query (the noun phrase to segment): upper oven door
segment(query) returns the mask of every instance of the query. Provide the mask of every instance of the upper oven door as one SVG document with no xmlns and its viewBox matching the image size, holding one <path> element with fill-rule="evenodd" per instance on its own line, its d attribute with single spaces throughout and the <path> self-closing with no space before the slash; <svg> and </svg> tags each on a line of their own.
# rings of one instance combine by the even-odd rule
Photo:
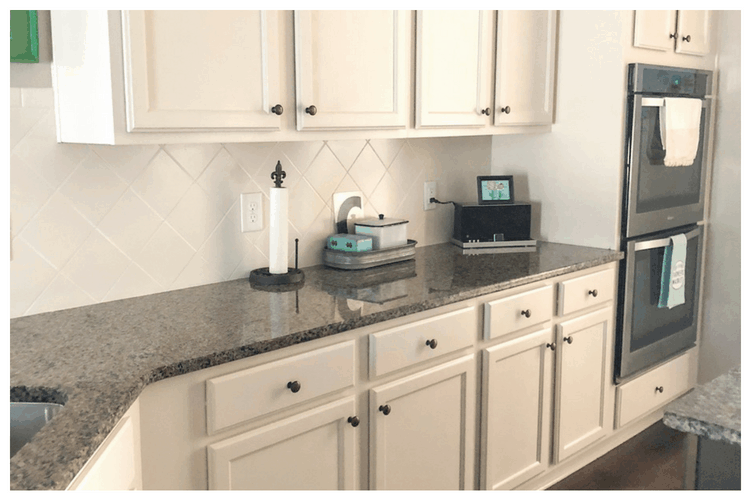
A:
<svg viewBox="0 0 750 500">
<path fill-rule="evenodd" d="M 699 143 L 693 165 L 681 167 L 666 167 L 663 162 L 665 155 L 660 134 L 659 109 L 664 100 L 657 98 L 632 93 L 629 97 L 630 124 L 626 160 L 626 180 L 623 213 L 623 237 L 629 238 L 698 222 L 703 219 L 705 177 L 708 153 L 707 143 L 711 112 L 711 98 L 703 98 Z"/>
<path fill-rule="evenodd" d="M 641 370 L 657 364 L 694 345 L 697 335 L 701 257 L 703 238 L 703 226 L 695 225 L 661 233 L 654 238 L 639 238 L 627 242 L 625 259 L 621 264 L 617 340 L 616 372 L 618 381 L 626 378 Z M 685 266 L 685 302 L 671 309 L 657 307 L 661 288 L 661 275 L 665 249 L 670 243 L 670 236 L 683 233 L 687 239 Z"/>
</svg>

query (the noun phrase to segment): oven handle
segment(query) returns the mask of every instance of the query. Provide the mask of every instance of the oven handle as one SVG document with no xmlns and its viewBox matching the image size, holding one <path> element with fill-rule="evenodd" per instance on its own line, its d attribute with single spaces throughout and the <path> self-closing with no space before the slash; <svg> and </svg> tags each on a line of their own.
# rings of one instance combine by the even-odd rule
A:
<svg viewBox="0 0 750 500">
<path fill-rule="evenodd" d="M 672 238 L 668 237 L 662 239 L 645 241 L 636 243 L 633 250 L 638 251 L 647 250 L 656 248 L 665 247 L 670 244 Z M 699 235 L 700 229 L 701 228 L 697 228 L 685 234 L 686 238 L 689 239 Z"/>
<path fill-rule="evenodd" d="M 660 107 L 664 105 L 664 98 L 643 97 L 641 101 L 641 106 L 646 107 Z M 701 99 L 702 103 L 702 108 L 707 108 L 707 100 L 709 96 L 704 97 L 706 98 Z"/>
</svg>

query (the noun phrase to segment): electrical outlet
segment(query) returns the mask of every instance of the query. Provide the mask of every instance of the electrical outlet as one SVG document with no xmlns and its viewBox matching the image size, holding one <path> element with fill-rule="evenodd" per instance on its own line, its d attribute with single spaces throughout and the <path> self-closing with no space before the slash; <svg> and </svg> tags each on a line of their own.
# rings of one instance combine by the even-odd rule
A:
<svg viewBox="0 0 750 500">
<path fill-rule="evenodd" d="M 434 210 L 438 206 L 434 203 L 430 203 L 430 198 L 436 198 L 436 181 L 425 181 L 424 186 L 424 210 Z"/>
<path fill-rule="evenodd" d="M 259 231 L 263 229 L 263 206 L 262 193 L 245 193 L 241 195 L 241 231 L 244 232 Z"/>
</svg>

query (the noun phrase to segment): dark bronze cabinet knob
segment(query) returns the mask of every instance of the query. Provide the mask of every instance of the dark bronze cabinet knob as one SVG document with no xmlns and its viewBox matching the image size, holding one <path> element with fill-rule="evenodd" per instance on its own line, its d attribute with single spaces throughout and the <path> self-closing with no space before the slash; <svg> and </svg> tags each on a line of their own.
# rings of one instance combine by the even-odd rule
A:
<svg viewBox="0 0 750 500">
<path fill-rule="evenodd" d="M 317 111 L 317 108 L 313 105 L 310 106 L 305 109 L 305 111 L 306 113 L 312 116 L 316 115 Z"/>
<path fill-rule="evenodd" d="M 278 104 L 271 108 L 271 112 L 275 114 L 280 116 L 283 112 L 283 108 L 282 105 Z"/>
<path fill-rule="evenodd" d="M 291 390 L 292 393 L 297 393 L 301 389 L 301 385 L 298 381 L 294 381 L 292 382 L 288 382 L 287 387 L 287 388 Z"/>
<path fill-rule="evenodd" d="M 379 411 L 380 411 L 385 415 L 389 415 L 390 411 L 391 413 L 391 408 L 390 406 L 386 404 L 387 405 L 382 405 L 379 407 Z"/>
<path fill-rule="evenodd" d="M 669 35 L 670 39 L 675 38 L 673 39 L 677 39 L 678 35 L 679 34 L 675 33 Z"/>
<path fill-rule="evenodd" d="M 656 391 L 660 392 L 658 393 L 663 393 L 664 388 L 662 387 L 664 386 L 658 386 L 657 388 L 656 386 Z"/>
<path fill-rule="evenodd" d="M 349 417 L 347 421 L 353 426 L 351 427 L 356 427 L 359 425 L 360 421 L 357 416 L 351 416 L 353 417 Z"/>
<path fill-rule="evenodd" d="M 687 42 L 688 43 L 689 43 L 691 39 L 690 35 L 686 35 L 688 36 L 683 37 L 683 41 Z"/>
<path fill-rule="evenodd" d="M 503 113 L 509 114 L 511 111 L 511 110 L 510 106 L 506 106 L 502 108 L 499 110 Z"/>
<path fill-rule="evenodd" d="M 547 342 L 546 347 L 552 349 L 550 350 L 554 351 L 556 347 L 556 343 L 548 343 Z"/>
<path fill-rule="evenodd" d="M 588 291 L 588 294 L 594 296 L 592 297 L 597 297 L 598 293 L 597 289 L 593 289 Z"/>
<path fill-rule="evenodd" d="M 436 348 L 438 344 L 436 340 L 435 339 L 431 339 L 426 341 L 426 345 L 430 347 L 431 349 L 435 349 Z"/>
<path fill-rule="evenodd" d="M 481 109 L 481 114 L 489 116 L 491 111 L 491 107 L 490 109 L 489 107 L 482 110 Z"/>
<path fill-rule="evenodd" d="M 520 314 L 523 316 L 527 317 L 525 318 L 530 318 L 531 314 L 530 308 L 526 310 L 522 310 Z"/>
<path fill-rule="evenodd" d="M 562 338 L 564 339 L 562 340 L 568 343 L 568 344 L 572 344 L 572 340 L 573 340 L 571 336 L 570 336 Z"/>
</svg>

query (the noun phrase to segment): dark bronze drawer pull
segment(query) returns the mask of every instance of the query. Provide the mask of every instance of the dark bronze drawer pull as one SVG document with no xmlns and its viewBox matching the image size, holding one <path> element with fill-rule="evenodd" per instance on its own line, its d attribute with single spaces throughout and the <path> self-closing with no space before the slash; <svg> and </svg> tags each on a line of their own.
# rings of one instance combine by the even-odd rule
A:
<svg viewBox="0 0 750 500">
<path fill-rule="evenodd" d="M 572 336 L 568 336 L 563 338 L 563 341 L 567 342 L 568 344 L 572 344 Z"/>
<path fill-rule="evenodd" d="M 379 407 L 379 411 L 380 411 L 385 415 L 389 415 L 390 411 L 391 413 L 391 408 L 390 406 L 386 404 L 387 405 L 382 405 Z"/>
<path fill-rule="evenodd" d="M 592 297 L 597 297 L 598 293 L 597 289 L 593 289 L 588 291 L 588 294 L 594 296 Z"/>
<path fill-rule="evenodd" d="M 287 388 L 291 390 L 292 393 L 297 393 L 301 389 L 301 385 L 298 381 L 294 381 L 292 382 L 288 382 L 287 387 Z"/>
<path fill-rule="evenodd" d="M 663 393 L 664 388 L 662 387 L 664 386 L 658 386 L 657 388 L 656 386 L 656 391 L 660 393 Z"/>
<path fill-rule="evenodd" d="M 436 339 L 426 340 L 426 345 L 430 347 L 431 349 L 435 349 L 436 348 L 438 344 Z"/>
<path fill-rule="evenodd" d="M 525 318 L 530 318 L 531 314 L 530 308 L 526 310 L 522 310 L 520 314 L 523 316 L 527 317 Z"/>
<path fill-rule="evenodd" d="M 359 425 L 360 421 L 357 416 L 351 416 L 353 417 L 349 417 L 347 421 L 353 426 L 351 427 L 356 427 Z"/>
<path fill-rule="evenodd" d="M 548 343 L 547 342 L 546 347 L 552 349 L 550 350 L 554 351 L 556 347 L 556 343 Z"/>
<path fill-rule="evenodd" d="M 313 116 L 317 113 L 317 110 L 316 106 L 312 105 L 306 108 L 305 107 L 305 112 L 310 115 Z"/>
</svg>

